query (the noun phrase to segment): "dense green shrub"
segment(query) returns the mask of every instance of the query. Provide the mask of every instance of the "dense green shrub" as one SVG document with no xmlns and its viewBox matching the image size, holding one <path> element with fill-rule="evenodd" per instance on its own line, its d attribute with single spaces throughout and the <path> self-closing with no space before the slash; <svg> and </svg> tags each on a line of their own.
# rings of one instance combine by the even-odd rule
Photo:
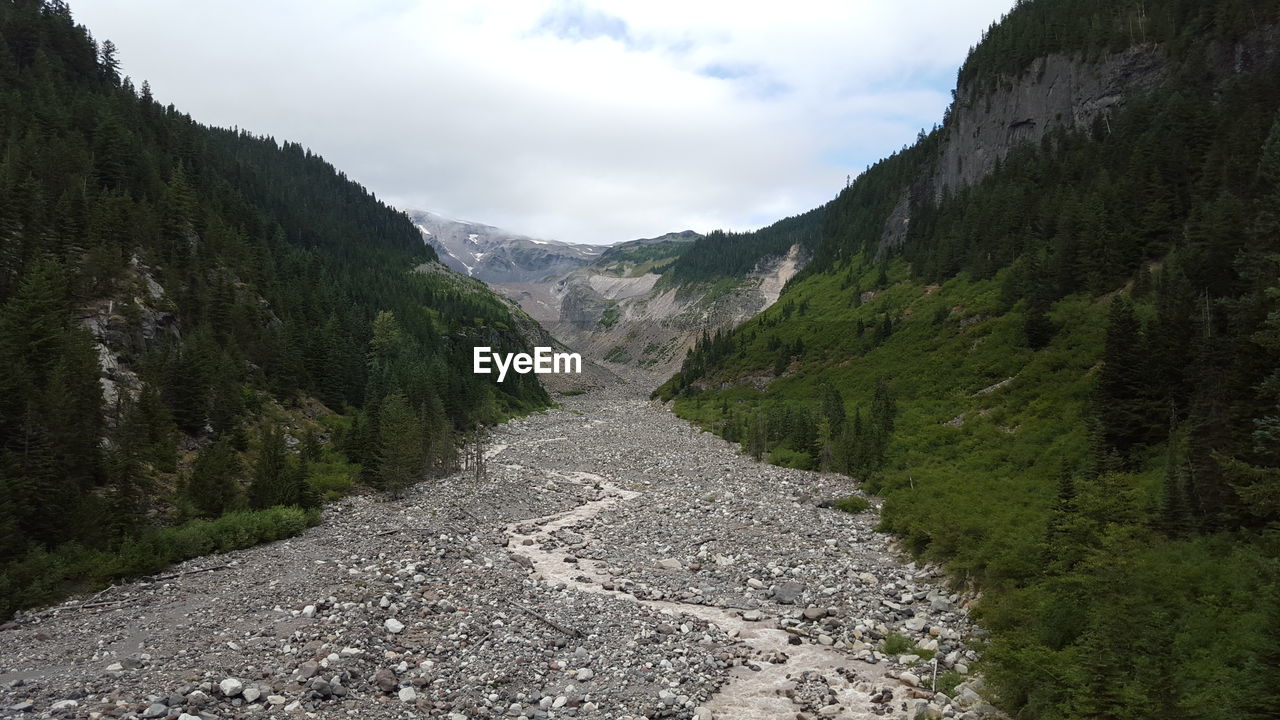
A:
<svg viewBox="0 0 1280 720">
<path fill-rule="evenodd" d="M 155 573 L 172 564 L 211 553 L 223 553 L 293 536 L 319 522 L 319 512 L 290 507 L 274 507 L 263 510 L 232 512 L 213 520 L 193 520 L 176 526 L 151 530 L 124 540 L 113 550 L 89 549 L 77 543 L 67 543 L 52 550 L 36 549 L 4 567 L 0 575 L 0 618 L 8 617 L 17 610 L 55 602 L 69 594 L 90 591 L 113 582 Z"/>
</svg>

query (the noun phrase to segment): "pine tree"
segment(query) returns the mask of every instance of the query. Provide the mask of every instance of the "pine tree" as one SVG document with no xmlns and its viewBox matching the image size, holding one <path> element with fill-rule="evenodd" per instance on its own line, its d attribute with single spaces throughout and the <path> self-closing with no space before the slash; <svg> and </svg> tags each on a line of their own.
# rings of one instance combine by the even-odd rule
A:
<svg viewBox="0 0 1280 720">
<path fill-rule="evenodd" d="M 1098 374 L 1095 406 L 1100 425 L 1101 438 L 1105 448 L 1116 451 L 1123 459 L 1138 445 L 1150 439 L 1154 407 L 1148 394 L 1149 378 L 1141 331 L 1132 305 L 1127 298 L 1120 296 L 1112 301 L 1106 334 L 1102 368 Z"/>
<path fill-rule="evenodd" d="M 235 505 L 237 490 L 236 481 L 241 471 L 240 462 L 229 441 L 225 439 L 206 447 L 196 459 L 186 485 L 187 498 L 201 516 L 210 518 L 219 516 Z"/>
<path fill-rule="evenodd" d="M 299 501 L 296 487 L 288 476 L 287 449 L 282 431 L 276 425 L 266 425 L 261 432 L 253 465 L 253 475 L 249 490 L 249 501 L 252 508 L 261 509 L 277 506 L 296 505 Z"/>
<path fill-rule="evenodd" d="M 404 489 L 421 479 L 424 474 L 423 442 L 421 422 L 412 410 L 403 394 L 395 393 L 386 398 L 382 405 L 379 432 L 378 476 L 380 486 L 396 497 L 400 496 Z"/>
</svg>

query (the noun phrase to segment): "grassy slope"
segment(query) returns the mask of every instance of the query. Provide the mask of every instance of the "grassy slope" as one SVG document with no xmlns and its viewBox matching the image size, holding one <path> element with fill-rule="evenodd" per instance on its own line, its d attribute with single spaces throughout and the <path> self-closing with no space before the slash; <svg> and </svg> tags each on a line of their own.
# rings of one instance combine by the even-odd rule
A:
<svg viewBox="0 0 1280 720">
<path fill-rule="evenodd" d="M 886 379 L 900 409 L 883 473 L 866 481 L 884 499 L 883 528 L 900 535 L 912 551 L 946 564 L 957 582 L 973 581 L 987 592 L 977 611 L 992 639 L 983 668 L 1003 703 L 1038 718 L 1100 717 L 1119 705 L 1134 717 L 1219 718 L 1255 717 L 1269 679 L 1259 659 L 1276 655 L 1266 648 L 1274 619 L 1262 602 L 1274 564 L 1227 535 L 1166 540 L 1153 534 L 1147 519 L 1157 516 L 1164 462 L 1163 445 L 1138 460 L 1138 472 L 1113 474 L 1078 488 L 1079 519 L 1068 530 L 1088 547 L 1070 572 L 1044 574 L 1046 562 L 1060 563 L 1046 537 L 1063 471 L 1078 471 L 1093 455 L 1087 417 L 1111 296 L 1072 295 L 1056 303 L 1050 315 L 1060 330 L 1047 347 L 1032 352 L 1023 341 L 1023 305 L 1001 306 L 1002 274 L 979 282 L 961 275 L 938 287 L 908 280 L 905 264 L 893 264 L 886 289 L 855 307 L 855 287 L 871 287 L 876 271 L 813 275 L 792 286 L 783 301 L 738 329 L 750 340 L 691 392 L 676 396 L 675 412 L 711 430 L 724 432 L 726 422 L 776 402 L 816 409 L 825 382 L 842 391 L 850 418 L 859 406 L 865 418 L 877 380 Z M 770 338 L 804 342 L 803 359 L 774 380 Z M 886 312 L 896 319 L 894 331 L 881 343 L 872 337 Z M 763 392 L 746 383 L 764 377 L 773 379 Z M 773 451 L 774 462 L 795 460 L 795 453 Z M 855 333 L 859 318 L 869 327 L 861 338 Z M 794 306 L 790 319 L 781 320 L 786 304 Z M 1014 380 L 988 392 L 979 392 L 1009 378 Z"/>
<path fill-rule="evenodd" d="M 775 354 L 766 348 L 772 336 L 790 344 L 800 337 L 805 344 L 805 363 L 795 364 L 763 392 L 744 385 L 677 398 L 676 413 L 712 429 L 725 418 L 724 403 L 734 413 L 775 401 L 816 407 L 819 386 L 827 382 L 843 392 L 850 418 L 859 405 L 866 414 L 877 379 L 886 378 L 900 409 L 884 475 L 872 484 L 887 498 L 885 525 L 904 536 L 912 547 L 939 558 L 950 558 L 959 572 L 984 574 L 988 565 L 1001 562 L 1003 548 L 1022 545 L 1042 531 L 1064 458 L 1087 457 L 1089 440 L 1083 414 L 1092 384 L 1090 373 L 1101 351 L 1107 301 L 1074 296 L 1057 303 L 1052 316 L 1062 330 L 1046 349 L 1034 353 L 1023 343 L 1021 306 L 1001 311 L 1000 277 L 975 283 L 962 275 L 939 287 L 926 287 L 907 279 L 904 266 L 892 267 L 889 288 L 853 308 L 854 287 L 870 287 L 876 271 L 870 269 L 848 288 L 837 274 L 812 275 L 788 290 L 787 303 L 809 302 L 806 312 L 762 331 L 707 384 L 713 387 L 739 376 L 770 376 Z M 877 347 L 870 336 L 887 311 L 898 320 L 890 337 Z M 781 303 L 762 314 L 762 318 L 782 317 Z M 979 392 L 1012 376 L 1015 380 L 987 394 Z M 742 327 L 747 334 L 763 325 L 758 317 Z M 859 318 L 869 327 L 861 338 L 855 332 Z M 970 514 L 959 510 L 984 505 L 987 511 Z M 960 415 L 965 421 L 957 427 L 947 424 Z M 994 495 L 1003 499 L 997 504 L 984 500 Z"/>
</svg>

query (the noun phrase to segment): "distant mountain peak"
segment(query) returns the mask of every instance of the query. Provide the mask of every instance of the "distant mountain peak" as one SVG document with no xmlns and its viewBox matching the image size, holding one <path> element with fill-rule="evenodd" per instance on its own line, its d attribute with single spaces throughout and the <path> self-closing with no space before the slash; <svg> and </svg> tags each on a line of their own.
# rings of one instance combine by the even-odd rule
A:
<svg viewBox="0 0 1280 720">
<path fill-rule="evenodd" d="M 536 282 L 552 276 L 559 277 L 590 263 L 603 252 L 603 248 L 531 237 L 483 223 L 453 219 L 437 213 L 421 210 L 405 210 L 421 234 L 425 242 L 434 248 L 444 264 L 457 271 L 491 284 Z"/>
</svg>

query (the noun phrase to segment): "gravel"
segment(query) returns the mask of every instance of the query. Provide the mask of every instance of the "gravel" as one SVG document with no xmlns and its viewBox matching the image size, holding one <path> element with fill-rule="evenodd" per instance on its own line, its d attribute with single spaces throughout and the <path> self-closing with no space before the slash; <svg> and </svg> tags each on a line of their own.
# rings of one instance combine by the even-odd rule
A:
<svg viewBox="0 0 1280 720">
<path fill-rule="evenodd" d="M 966 617 L 971 596 L 946 589 L 940 569 L 910 563 L 890 537 L 875 531 L 876 509 L 854 516 L 824 506 L 858 490 L 849 478 L 759 465 L 719 438 L 691 427 L 639 393 L 648 384 L 634 383 L 564 399 L 565 408 L 511 421 L 493 432 L 482 483 L 468 471 L 417 486 L 398 499 L 358 495 L 330 505 L 322 525 L 286 541 L 188 562 L 166 571 L 164 580 L 143 579 L 56 606 L 18 615 L 15 629 L 0 632 L 0 717 L 167 718 L 562 718 L 745 720 L 760 718 L 983 717 L 993 715 L 979 677 L 961 685 L 954 701 L 932 690 L 933 671 L 968 670 L 978 658 L 967 642 L 979 633 Z M 891 633 L 903 634 L 918 647 L 897 658 L 883 654 L 880 642 Z"/>
</svg>

